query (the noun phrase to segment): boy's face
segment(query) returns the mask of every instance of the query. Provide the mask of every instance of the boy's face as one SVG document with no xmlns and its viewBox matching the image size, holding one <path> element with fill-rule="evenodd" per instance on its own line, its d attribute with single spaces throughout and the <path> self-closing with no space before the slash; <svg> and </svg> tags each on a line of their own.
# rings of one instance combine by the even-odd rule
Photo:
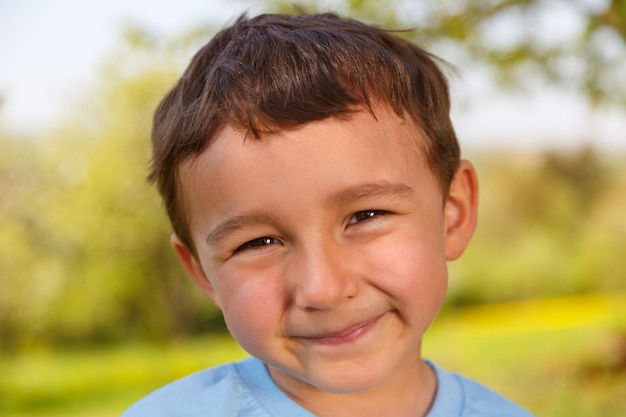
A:
<svg viewBox="0 0 626 417">
<path fill-rule="evenodd" d="M 424 368 L 420 356 L 421 338 L 441 308 L 447 284 L 446 260 L 460 255 L 475 228 L 476 182 L 471 165 L 463 161 L 447 198 L 443 200 L 441 190 L 417 145 L 421 138 L 414 125 L 381 106 L 374 117 L 364 110 L 347 120 L 327 119 L 292 130 L 268 135 L 259 140 L 244 137 L 244 132 L 226 127 L 211 145 L 193 161 L 184 162 L 181 171 L 185 204 L 198 257 L 197 261 L 174 235 L 172 243 L 187 271 L 222 310 L 231 334 L 249 353 L 266 363 L 277 385 L 296 396 L 299 388 L 336 392 L 356 392 L 384 384 Z"/>
</svg>

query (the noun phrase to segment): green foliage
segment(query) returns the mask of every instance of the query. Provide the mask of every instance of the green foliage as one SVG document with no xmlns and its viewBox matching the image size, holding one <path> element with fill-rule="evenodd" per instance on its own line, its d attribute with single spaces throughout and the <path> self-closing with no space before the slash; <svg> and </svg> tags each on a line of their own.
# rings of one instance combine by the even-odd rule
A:
<svg viewBox="0 0 626 417">
<path fill-rule="evenodd" d="M 109 343 L 129 339 L 171 339 L 224 328 L 220 313 L 196 290 L 180 269 L 168 244 L 170 229 L 156 192 L 145 181 L 149 160 L 149 129 L 154 106 L 176 79 L 198 44 L 207 38 L 211 28 L 197 28 L 170 42 L 136 28 L 127 29 L 125 46 L 113 56 L 101 75 L 101 85 L 93 89 L 61 129 L 37 140 L 9 137 L 0 130 L 0 187 L 4 197 L 0 202 L 0 350 L 30 349 L 43 345 Z M 626 244 L 626 172 L 623 155 L 610 158 L 587 148 L 573 154 L 519 155 L 476 155 L 482 189 L 480 224 L 476 237 L 463 258 L 452 265 L 449 306 L 525 298 L 626 289 L 626 277 L 621 262 Z M 480 39 L 480 30 L 502 13 L 519 13 L 537 6 L 534 1 L 458 2 L 422 3 L 420 29 L 415 35 L 421 43 L 463 46 L 478 58 L 482 49 L 499 68 L 519 68 L 519 61 L 488 54 L 534 59 L 536 51 L 499 49 Z M 410 24 L 400 18 L 408 13 L 408 3 L 388 1 L 382 10 L 378 1 L 358 0 L 342 2 L 346 14 L 392 27 Z M 596 12 L 591 20 L 597 30 L 608 25 L 621 31 L 623 12 L 614 0 L 609 9 Z"/>
<path fill-rule="evenodd" d="M 457 262 L 452 264 L 452 279 L 449 302 L 454 305 L 489 301 L 572 294 L 594 291 L 613 291 L 626 289 L 626 274 L 621 265 L 626 243 L 626 220 L 621 214 L 626 206 L 626 172 L 622 157 L 615 159 L 597 153 L 590 149 L 583 149 L 570 154 L 549 153 L 542 155 L 483 155 L 476 158 L 482 188 L 478 230 L 466 254 Z"/>
<path fill-rule="evenodd" d="M 155 191 L 145 181 L 149 159 L 149 128 L 155 104 L 180 73 L 181 66 L 211 29 L 199 28 L 170 43 L 134 27 L 126 32 L 126 45 L 102 72 L 102 82 L 60 130 L 38 140 L 6 136 L 0 129 L 0 351 L 0 415 L 113 416 L 137 398 L 168 381 L 198 369 L 245 355 L 231 340 L 214 336 L 158 348 L 137 342 L 121 345 L 131 339 L 171 341 L 224 328 L 220 314 L 192 285 L 177 264 L 167 241 L 170 229 Z M 481 182 L 481 206 L 478 232 L 462 260 L 452 263 L 449 304 L 441 320 L 435 324 L 424 349 L 428 357 L 497 388 L 542 416 L 624 416 L 623 393 L 626 389 L 626 317 L 623 312 L 624 296 L 584 296 L 565 300 L 515 303 L 502 306 L 461 307 L 468 304 L 589 293 L 626 292 L 626 273 L 622 264 L 626 242 L 626 155 L 602 155 L 590 148 L 569 153 L 519 154 L 483 153 L 474 157 Z M 414 36 L 418 42 L 492 64 L 503 83 L 523 84 L 530 73 L 542 73 L 548 81 L 585 90 L 593 100 L 625 102 L 624 51 L 626 4 L 615 0 L 598 10 L 584 9 L 585 2 L 546 2 L 522 0 L 416 2 L 344 0 L 337 9 L 343 13 L 389 27 L 419 26 Z M 581 29 L 573 38 L 544 43 L 552 38 L 542 31 L 538 42 L 533 21 L 543 7 L 568 7 L 583 17 Z M 526 29 L 509 44 L 501 42 L 491 29 L 505 21 Z M 101 344 L 96 350 L 57 351 L 54 346 Z M 280 2 L 270 2 L 275 7 L 288 7 Z"/>
<path fill-rule="evenodd" d="M 539 79 L 570 91 L 584 91 L 591 100 L 598 103 L 626 103 L 626 84 L 622 81 L 626 70 L 626 0 L 614 0 L 603 2 L 572 1 L 510 0 L 447 0 L 427 2 L 359 0 L 338 0 L 332 3 L 332 10 L 392 29 L 415 27 L 416 31 L 405 35 L 435 51 L 449 51 L 458 59 L 465 59 L 469 67 L 487 63 L 503 86 L 530 88 L 537 87 Z M 328 3 L 311 0 L 297 2 L 299 8 L 306 11 L 326 11 Z M 294 12 L 293 2 L 282 0 L 271 0 L 267 2 L 273 10 Z"/>
<path fill-rule="evenodd" d="M 183 275 L 169 246 L 169 227 L 157 194 L 145 179 L 150 157 L 149 128 L 154 107 L 172 81 L 172 76 L 166 71 L 173 58 L 161 50 L 148 50 L 143 43 L 140 50 L 130 46 L 116 56 L 119 69 L 108 68 L 101 87 L 92 100 L 75 112 L 76 116 L 64 128 L 47 138 L 34 141 L 3 138 L 4 151 L 0 163 L 0 183 L 8 198 L 4 200 L 0 225 L 0 274 L 3 278 L 1 292 L 0 347 L 12 348 L 43 344 L 107 341 L 138 337 L 165 338 L 187 335 L 201 328 L 223 327 L 219 314 Z"/>
</svg>

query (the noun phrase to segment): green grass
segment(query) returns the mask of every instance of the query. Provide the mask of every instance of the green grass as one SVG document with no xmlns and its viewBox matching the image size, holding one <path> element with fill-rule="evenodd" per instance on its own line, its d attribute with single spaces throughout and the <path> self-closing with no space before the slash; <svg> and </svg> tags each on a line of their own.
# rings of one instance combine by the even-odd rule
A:
<svg viewBox="0 0 626 417">
<path fill-rule="evenodd" d="M 423 354 L 445 368 L 467 375 L 495 389 L 522 404 L 539 416 L 588 417 L 594 416 L 613 417 L 626 415 L 626 403 L 623 399 L 626 388 L 626 316 L 621 306 L 626 305 L 626 295 L 593 295 L 582 297 L 482 306 L 446 312 L 428 333 Z M 78 351 L 54 351 L 40 350 L 0 356 L 0 415 L 15 417 L 116 417 L 130 404 L 152 390 L 182 376 L 215 364 L 244 357 L 245 353 L 227 336 L 208 336 L 200 339 L 160 346 L 138 344 Z"/>
<path fill-rule="evenodd" d="M 614 417 L 626 415 L 626 327 L 626 295 L 590 295 L 585 296 L 474 307 L 447 314 L 433 326 L 426 340 L 424 354 L 446 368 L 473 378 L 493 388 L 526 407 L 538 416 L 565 417 Z"/>
<path fill-rule="evenodd" d="M 147 393 L 175 379 L 201 369 L 231 360 L 242 358 L 246 354 L 229 337 L 215 335 L 196 340 L 160 346 L 138 344 L 111 348 L 102 348 L 85 351 L 67 351 L 57 352 L 42 350 L 9 357 L 0 357 L 0 416 L 45 416 L 50 417 L 63 416 L 106 417 L 119 415 L 123 409 Z"/>
</svg>

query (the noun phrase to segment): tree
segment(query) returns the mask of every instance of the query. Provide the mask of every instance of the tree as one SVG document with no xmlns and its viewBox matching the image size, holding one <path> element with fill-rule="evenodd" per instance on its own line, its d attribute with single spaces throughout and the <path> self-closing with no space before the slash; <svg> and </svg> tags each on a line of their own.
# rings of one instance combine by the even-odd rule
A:
<svg viewBox="0 0 626 417">
<path fill-rule="evenodd" d="M 403 28 L 416 27 L 416 31 L 403 34 L 435 51 L 448 51 L 457 58 L 471 60 L 485 64 L 493 71 L 502 85 L 524 87 L 529 81 L 536 82 L 536 76 L 570 91 L 583 91 L 595 103 L 626 104 L 626 83 L 623 78 L 626 73 L 626 0 L 596 1 L 566 0 L 449 0 L 422 2 L 391 0 L 383 2 L 372 0 L 343 0 L 336 2 L 336 9 L 346 15 L 376 23 L 388 28 Z M 283 0 L 270 1 L 270 7 L 282 11 L 293 11 L 294 6 Z M 300 3 L 296 8 L 310 11 L 318 9 L 314 1 Z"/>
<path fill-rule="evenodd" d="M 156 192 L 146 179 L 150 156 L 150 130 L 152 113 L 158 101 L 174 81 L 172 70 L 187 41 L 176 39 L 174 49 L 170 43 L 156 41 L 141 31 L 130 29 L 127 34 L 125 43 L 103 71 L 100 86 L 93 88 L 73 113 L 74 117 L 46 139 L 0 138 L 3 151 L 0 157 L 0 185 L 6 197 L 0 206 L 0 331 L 0 348 L 17 348 L 30 344 L 79 343 L 137 338 L 161 339 L 188 335 L 200 328 L 224 327 L 220 315 L 184 275 L 169 246 L 170 228 Z"/>
<path fill-rule="evenodd" d="M 124 45 L 101 74 L 101 85 L 84 95 L 92 98 L 74 112 L 76 117 L 44 140 L 34 141 L 0 136 L 0 188 L 5 196 L 0 203 L 0 348 L 35 343 L 111 341 L 133 337 L 157 339 L 192 334 L 222 324 L 219 312 L 195 289 L 179 267 L 167 242 L 170 229 L 155 190 L 144 181 L 148 166 L 151 117 L 156 103 L 181 73 L 192 53 L 214 30 L 210 27 L 190 30 L 184 37 L 168 41 L 133 27 L 127 31 Z M 553 295 L 592 290 L 624 290 L 621 253 L 626 237 L 626 226 L 622 213 L 626 179 L 624 169 L 605 172 L 596 155 L 584 150 L 570 158 L 554 155 L 542 156 L 532 168 L 512 166 L 511 159 L 501 158 L 498 166 L 485 165 L 485 195 L 498 196 L 499 205 L 484 199 L 481 228 L 465 260 L 455 268 L 459 278 L 452 282 L 452 299 L 459 303 L 508 299 L 542 293 Z M 626 96 L 626 83 L 618 82 L 624 75 L 625 2 L 614 0 L 594 9 L 582 0 L 564 1 L 519 0 L 411 2 L 402 0 L 383 2 L 368 0 L 343 0 L 338 9 L 342 13 L 391 28 L 418 26 L 418 31 L 401 33 L 436 51 L 442 50 L 486 64 L 508 85 L 522 85 L 530 72 L 569 88 L 582 90 L 600 103 L 623 103 Z M 569 35 L 550 36 L 550 10 L 577 15 L 578 27 Z M 537 204 L 542 196 L 559 200 L 554 208 Z M 287 6 L 280 1 L 268 1 L 268 7 L 283 11 Z M 611 182 L 605 181 L 607 175 L 619 178 Z"/>
</svg>

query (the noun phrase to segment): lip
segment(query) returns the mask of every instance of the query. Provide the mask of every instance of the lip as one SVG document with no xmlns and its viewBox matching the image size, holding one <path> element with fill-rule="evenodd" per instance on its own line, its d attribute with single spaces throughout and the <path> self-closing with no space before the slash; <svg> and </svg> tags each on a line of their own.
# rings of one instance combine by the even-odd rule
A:
<svg viewBox="0 0 626 417">
<path fill-rule="evenodd" d="M 372 319 L 361 322 L 347 327 L 338 331 L 328 332 L 307 336 L 300 337 L 311 343 L 321 345 L 338 345 L 352 343 L 356 341 L 362 337 L 375 327 L 384 315 L 383 314 Z"/>
</svg>

